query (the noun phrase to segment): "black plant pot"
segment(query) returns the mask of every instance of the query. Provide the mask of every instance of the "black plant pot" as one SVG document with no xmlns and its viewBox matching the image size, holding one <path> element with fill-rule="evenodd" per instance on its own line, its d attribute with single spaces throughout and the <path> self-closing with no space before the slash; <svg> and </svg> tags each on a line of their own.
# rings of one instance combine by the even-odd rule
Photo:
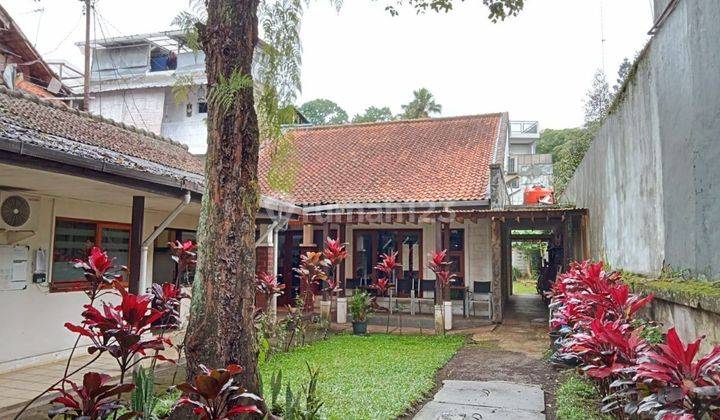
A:
<svg viewBox="0 0 720 420">
<path fill-rule="evenodd" d="M 353 334 L 358 335 L 363 335 L 367 333 L 367 321 L 356 322 L 354 321 L 352 322 L 353 330 Z"/>
</svg>

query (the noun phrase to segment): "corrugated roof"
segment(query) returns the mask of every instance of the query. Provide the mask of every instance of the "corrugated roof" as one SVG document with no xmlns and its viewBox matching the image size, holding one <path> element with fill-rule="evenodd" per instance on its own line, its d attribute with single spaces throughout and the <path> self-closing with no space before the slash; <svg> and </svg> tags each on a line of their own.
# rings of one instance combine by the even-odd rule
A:
<svg viewBox="0 0 720 420">
<path fill-rule="evenodd" d="M 301 128 L 290 131 L 297 171 L 291 192 L 284 194 L 274 192 L 276 196 L 289 200 L 301 205 L 395 202 L 419 202 L 480 200 L 487 199 L 490 163 L 503 159 L 506 134 L 507 113 L 497 113 L 471 116 Z M 271 147 L 263 147 L 260 158 L 260 178 L 263 191 L 267 194 L 273 193 L 267 181 L 267 175 L 271 165 Z"/>
</svg>

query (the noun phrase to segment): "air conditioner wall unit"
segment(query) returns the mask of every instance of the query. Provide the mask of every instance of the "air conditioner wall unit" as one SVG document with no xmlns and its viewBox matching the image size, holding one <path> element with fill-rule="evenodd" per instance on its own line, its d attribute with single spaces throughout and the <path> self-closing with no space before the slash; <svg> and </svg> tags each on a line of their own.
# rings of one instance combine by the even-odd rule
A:
<svg viewBox="0 0 720 420">
<path fill-rule="evenodd" d="M 37 225 L 39 206 L 39 198 L 26 195 L 11 191 L 0 191 L 0 231 L 11 232 L 33 232 L 37 229 Z"/>
</svg>

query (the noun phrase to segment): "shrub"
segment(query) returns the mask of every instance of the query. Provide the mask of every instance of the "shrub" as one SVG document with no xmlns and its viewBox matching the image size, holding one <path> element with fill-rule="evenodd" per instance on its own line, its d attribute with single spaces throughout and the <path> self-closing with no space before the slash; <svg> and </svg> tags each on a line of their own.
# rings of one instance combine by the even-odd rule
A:
<svg viewBox="0 0 720 420">
<path fill-rule="evenodd" d="M 580 363 L 579 371 L 595 384 L 604 397 L 602 411 L 620 417 L 673 419 L 678 418 L 687 419 L 708 417 L 720 418 L 720 346 L 695 362 L 701 339 L 687 345 L 680 340 L 674 328 L 670 329 L 664 342 L 660 342 L 661 334 L 654 323 L 635 318 L 636 313 L 652 299 L 652 295 L 645 297 L 631 293 L 617 272 L 609 273 L 603 270 L 603 264 L 586 261 L 582 263 L 573 263 L 565 274 L 560 275 L 552 288 L 552 300 L 551 335 L 560 337 L 556 342 L 559 348 L 553 360 L 560 361 L 572 360 Z"/>
</svg>

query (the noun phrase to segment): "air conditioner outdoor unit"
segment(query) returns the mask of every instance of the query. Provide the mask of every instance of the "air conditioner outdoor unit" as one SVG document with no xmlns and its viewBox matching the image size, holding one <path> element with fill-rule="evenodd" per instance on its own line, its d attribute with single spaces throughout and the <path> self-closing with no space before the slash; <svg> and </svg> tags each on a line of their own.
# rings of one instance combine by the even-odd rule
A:
<svg viewBox="0 0 720 420">
<path fill-rule="evenodd" d="M 0 191 L 0 232 L 34 232 L 37 228 L 37 215 L 39 204 L 39 199 L 10 191 Z"/>
</svg>

